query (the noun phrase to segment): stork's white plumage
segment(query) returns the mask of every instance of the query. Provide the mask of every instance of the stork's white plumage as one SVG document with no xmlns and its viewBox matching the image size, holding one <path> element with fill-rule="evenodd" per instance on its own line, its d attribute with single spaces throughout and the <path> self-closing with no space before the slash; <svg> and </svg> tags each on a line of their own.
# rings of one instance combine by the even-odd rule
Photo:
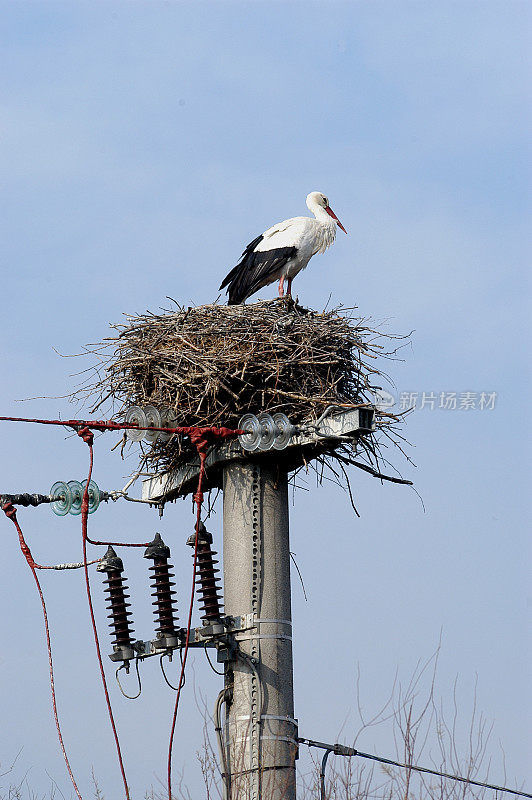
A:
<svg viewBox="0 0 532 800">
<path fill-rule="evenodd" d="M 227 288 L 229 305 L 241 303 L 265 285 L 279 280 L 279 297 L 284 295 L 284 281 L 287 280 L 287 295 L 291 297 L 291 286 L 293 278 L 306 266 L 313 255 L 324 252 L 335 240 L 337 224 L 346 234 L 347 232 L 330 207 L 327 197 L 320 192 L 311 192 L 306 199 L 307 206 L 316 218 L 304 217 L 295 217 L 276 224 L 252 241 L 246 248 L 239 262 L 229 273 L 221 284 L 220 289 Z"/>
</svg>

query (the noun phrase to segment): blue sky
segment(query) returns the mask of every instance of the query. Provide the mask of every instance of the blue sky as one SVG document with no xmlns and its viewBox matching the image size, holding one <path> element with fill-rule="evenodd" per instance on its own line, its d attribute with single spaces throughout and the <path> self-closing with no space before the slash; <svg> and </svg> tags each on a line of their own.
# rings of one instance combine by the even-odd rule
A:
<svg viewBox="0 0 532 800">
<path fill-rule="evenodd" d="M 507 776 L 532 783 L 530 768 L 530 592 L 524 580 L 530 561 L 526 478 L 530 465 L 522 413 L 531 390 L 527 362 L 530 152 L 530 5 L 520 2 L 141 3 L 108 1 L 104 3 L 1 2 L 1 123 L 3 308 L 2 319 L 2 414 L 70 417 L 74 410 L 62 398 L 16 402 L 27 397 L 68 395 L 86 363 L 58 357 L 104 337 L 123 314 L 164 307 L 166 294 L 185 304 L 215 301 L 219 283 L 249 240 L 276 221 L 305 212 L 304 197 L 311 190 L 324 191 L 349 233 L 298 277 L 293 287 L 304 304 L 321 310 L 327 302 L 355 306 L 393 332 L 415 331 L 403 362 L 391 366 L 395 392 L 498 392 L 495 410 L 416 410 L 405 428 L 417 469 L 395 460 L 421 493 L 426 507 L 405 487 L 383 486 L 363 474 L 351 476 L 361 519 L 354 519 L 347 498 L 330 485 L 296 493 L 291 517 L 292 545 L 305 579 L 307 604 L 294 577 L 296 708 L 302 736 L 351 741 L 356 729 L 355 676 L 359 668 L 365 707 L 377 709 L 397 674 L 406 682 L 419 659 L 429 658 L 442 635 L 438 688 L 448 702 L 456 676 L 465 715 L 477 680 L 477 706 L 494 724 L 492 778 L 502 780 L 500 746 L 505 750 Z M 3 649 L 0 665 L 4 687 L 0 757 L 2 771 L 23 745 L 16 772 L 43 793 L 53 780 L 70 796 L 51 720 L 38 598 L 8 522 L 4 523 L 1 593 Z M 76 775 L 88 794 L 92 764 L 107 796 L 119 796 L 120 785 L 98 682 L 80 576 L 53 573 L 43 580 L 50 608 L 62 717 Z M 87 467 L 83 446 L 59 432 L 3 424 L 0 491 L 45 491 L 57 479 L 81 478 Z M 135 797 L 163 774 L 171 699 L 153 665 L 145 665 L 143 697 L 135 704 L 113 695 Z M 102 539 L 118 530 L 143 541 L 158 529 L 173 547 L 183 606 L 189 583 L 189 552 L 181 545 L 193 525 L 189 503 L 179 503 L 160 521 L 143 508 L 105 507 L 91 519 Z M 203 737 L 192 686 L 212 705 L 219 682 L 201 658 L 194 657 L 177 733 L 176 765 L 193 791 L 200 792 L 195 755 Z M 41 509 L 19 513 L 36 558 L 46 563 L 79 557 L 79 522 Z M 122 463 L 105 438 L 96 447 L 96 481 L 105 488 L 121 486 L 134 461 Z M 152 631 L 144 565 L 126 554 L 136 605 L 136 633 L 146 639 Z M 389 756 L 393 744 L 385 725 L 358 746 Z M 105 642 L 105 620 L 101 601 L 98 622 Z M 221 550 L 219 516 L 212 527 Z"/>
</svg>

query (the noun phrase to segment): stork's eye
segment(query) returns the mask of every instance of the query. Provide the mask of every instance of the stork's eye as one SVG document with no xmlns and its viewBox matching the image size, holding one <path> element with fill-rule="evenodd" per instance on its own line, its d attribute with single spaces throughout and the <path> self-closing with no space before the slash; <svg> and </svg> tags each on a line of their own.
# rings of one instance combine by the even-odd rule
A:
<svg viewBox="0 0 532 800">
<path fill-rule="evenodd" d="M 323 196 L 322 199 L 326 207 L 327 205 L 328 207 L 328 200 L 327 198 Z"/>
</svg>

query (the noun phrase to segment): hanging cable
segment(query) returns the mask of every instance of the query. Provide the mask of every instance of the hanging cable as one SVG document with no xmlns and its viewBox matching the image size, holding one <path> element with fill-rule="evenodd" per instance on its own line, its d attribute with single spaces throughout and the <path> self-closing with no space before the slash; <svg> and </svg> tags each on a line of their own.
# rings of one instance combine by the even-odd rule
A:
<svg viewBox="0 0 532 800">
<path fill-rule="evenodd" d="M 196 428 L 189 434 L 191 442 L 196 447 L 200 462 L 199 466 L 198 485 L 193 498 L 196 505 L 195 541 L 194 548 L 193 572 L 191 592 L 182 665 L 171 726 L 168 754 L 167 775 L 168 800 L 172 800 L 171 779 L 173 741 L 182 686 L 182 679 L 184 675 L 189 646 L 196 581 L 198 554 L 198 541 L 201 523 L 201 514 L 203 499 L 203 483 L 205 475 L 205 464 L 209 447 L 212 440 L 227 438 L 235 433 L 224 428 L 216 429 Z"/>
<path fill-rule="evenodd" d="M 213 672 L 220 676 L 224 676 L 226 674 L 222 671 L 220 671 L 215 668 L 208 653 L 207 644 L 209 643 L 205 642 L 204 645 L 204 651 L 208 662 Z"/>
<path fill-rule="evenodd" d="M 175 691 L 178 691 L 178 687 L 174 686 L 169 680 L 166 674 L 163 663 L 163 657 L 168 654 L 164 653 L 160 656 L 159 664 L 160 662 L 160 668 L 164 679 L 166 683 L 169 687 L 170 688 Z"/>
<path fill-rule="evenodd" d="M 198 553 L 198 538 L 200 530 L 203 495 L 203 481 L 205 473 L 205 464 L 207 453 L 207 440 L 197 437 L 195 442 L 200 460 L 200 465 L 197 490 L 194 496 L 194 501 L 196 505 L 196 514 L 195 537 L 193 568 L 193 575 L 185 642 L 182 665 L 172 720 L 171 727 L 168 753 L 167 776 L 168 800 L 172 800 L 171 779 L 173 742 L 183 679 L 189 647 L 196 582 L 197 559 Z"/>
<path fill-rule="evenodd" d="M 167 685 L 174 691 L 178 691 L 178 687 L 174 686 L 169 680 L 166 674 L 163 664 L 163 658 L 169 654 L 163 653 L 160 658 L 160 666 L 163 677 Z M 185 686 L 186 680 L 186 674 L 183 673 L 183 679 L 182 677 L 181 687 Z M 181 652 L 180 650 L 181 666 L 183 661 Z"/>
<path fill-rule="evenodd" d="M 532 794 L 526 792 L 484 782 L 476 781 L 472 779 L 411 764 L 408 764 L 362 752 L 350 747 L 339 744 L 328 744 L 300 737 L 297 741 L 308 746 L 322 749 L 326 751 L 322 760 L 322 768 L 320 773 L 321 799 L 325 798 L 324 773 L 328 755 L 332 754 L 344 756 L 366 758 L 377 762 L 410 770 L 425 774 L 429 774 L 467 784 L 524 797 L 532 798 Z"/>
<path fill-rule="evenodd" d="M 117 668 L 115 673 L 115 677 L 120 690 L 124 697 L 132 700 L 136 699 L 140 696 L 142 691 L 142 687 L 139 669 L 139 660 L 138 656 L 135 660 L 135 665 L 137 678 L 138 688 L 138 693 L 131 696 L 126 693 L 123 688 L 121 684 L 119 679 L 118 674 L 121 669 L 125 669 L 127 675 L 128 671 L 128 666 L 124 663 Z"/>
<path fill-rule="evenodd" d="M 130 796 L 122 756 L 118 735 L 111 704 L 104 670 L 91 593 L 88 569 L 86 565 L 84 571 L 87 596 L 91 621 L 103 688 L 107 705 L 108 712 L 114 737 L 120 769 L 124 785 L 126 800 L 130 800 Z M 92 475 L 93 463 L 93 434 L 87 426 L 78 431 L 78 434 L 89 447 L 89 467 L 87 480 L 84 488 L 81 511 L 83 559 L 85 565 L 87 560 L 87 533 L 88 511 L 88 489 Z"/>
<path fill-rule="evenodd" d="M 72 771 L 64 743 L 58 715 L 55 688 L 54 673 L 50 633 L 46 606 L 42 589 L 37 574 L 36 570 L 45 568 L 35 562 L 33 558 L 29 547 L 25 541 L 21 528 L 17 520 L 15 507 L 10 503 L 6 503 L 1 507 L 7 517 L 13 522 L 17 531 L 21 550 L 29 566 L 36 584 L 42 608 L 44 623 L 48 655 L 50 684 L 53 713 L 57 732 L 64 760 L 72 783 L 77 796 L 81 800 L 82 798 Z M 86 559 L 85 557 L 85 568 L 87 571 Z"/>
<path fill-rule="evenodd" d="M 228 767 L 228 761 L 227 752 L 223 736 L 223 730 L 221 722 L 221 706 L 229 702 L 230 689 L 226 687 L 219 694 L 216 701 L 214 709 L 214 727 L 217 740 L 221 763 L 222 768 L 221 773 L 223 785 L 223 800 L 229 800 L 231 792 L 230 791 L 231 776 Z"/>
<path fill-rule="evenodd" d="M 330 754 L 333 751 L 329 749 L 326 749 L 321 762 L 320 773 L 320 800 L 326 800 L 325 787 L 325 773 L 327 761 Z"/>
</svg>

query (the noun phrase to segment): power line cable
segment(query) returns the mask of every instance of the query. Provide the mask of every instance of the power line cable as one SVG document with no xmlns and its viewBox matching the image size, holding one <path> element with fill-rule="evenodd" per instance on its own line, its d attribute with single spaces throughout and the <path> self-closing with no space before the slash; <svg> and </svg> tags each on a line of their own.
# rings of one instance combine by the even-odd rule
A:
<svg viewBox="0 0 532 800">
<path fill-rule="evenodd" d="M 322 763 L 322 770 L 320 776 L 322 779 L 322 797 L 324 798 L 323 790 L 324 768 L 327 758 L 330 753 L 350 757 L 356 756 L 376 761 L 382 763 L 426 774 L 429 774 L 480 787 L 513 794 L 517 796 L 532 798 L 532 794 L 526 792 L 475 780 L 411 764 L 408 764 L 366 753 L 357 750 L 340 744 L 327 744 L 304 738 L 298 738 L 299 742 L 310 747 L 315 747 L 327 750 Z"/>
<path fill-rule="evenodd" d="M 78 434 L 89 447 L 89 466 L 87 479 L 84 486 L 81 508 L 81 519 L 82 545 L 86 591 L 93 634 L 102 683 L 109 717 L 114 737 L 119 765 L 124 787 L 126 800 L 130 800 L 130 794 L 125 771 L 117 729 L 112 708 L 103 664 L 92 599 L 87 562 L 87 549 L 88 535 L 87 531 L 88 515 L 88 491 L 93 469 L 93 433 L 86 427 L 78 430 Z"/>
<path fill-rule="evenodd" d="M 172 800 L 172 756 L 173 742 L 182 687 L 183 689 L 187 657 L 189 650 L 192 622 L 192 616 L 196 587 L 198 548 L 198 540 L 200 528 L 203 497 L 203 482 L 205 475 L 205 464 L 207 453 L 205 440 L 203 447 L 198 446 L 198 452 L 200 463 L 197 489 L 193 497 L 196 505 L 196 517 L 194 547 L 194 551 L 191 592 L 184 648 L 180 674 L 170 731 L 167 765 L 167 780 L 168 800 Z"/>
<path fill-rule="evenodd" d="M 14 524 L 18 534 L 20 547 L 31 571 L 37 588 L 42 608 L 48 656 L 50 685 L 53 714 L 59 741 L 66 767 L 78 800 L 83 800 L 72 771 L 64 742 L 58 714 L 56 696 L 51 640 L 46 606 L 43 591 L 37 573 L 37 569 L 47 569 L 34 561 L 31 551 L 25 540 L 20 526 L 17 519 L 15 507 L 10 503 L 3 503 L 2 509 L 6 515 Z"/>
</svg>

